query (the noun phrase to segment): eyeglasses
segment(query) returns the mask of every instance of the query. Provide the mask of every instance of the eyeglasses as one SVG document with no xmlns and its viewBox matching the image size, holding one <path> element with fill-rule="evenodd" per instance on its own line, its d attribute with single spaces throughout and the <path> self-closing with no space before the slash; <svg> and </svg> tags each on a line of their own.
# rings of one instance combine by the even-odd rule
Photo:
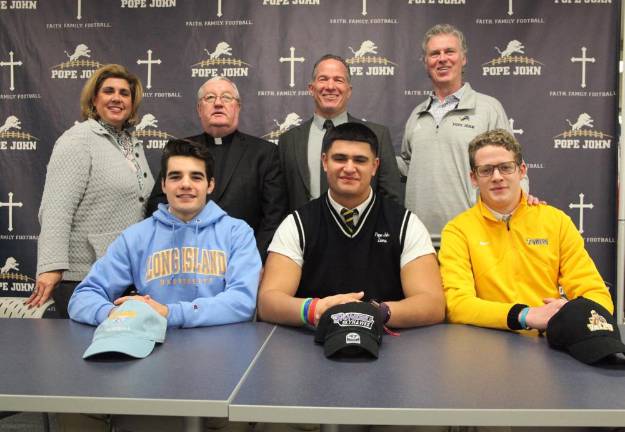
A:
<svg viewBox="0 0 625 432">
<path fill-rule="evenodd" d="M 208 104 L 215 104 L 218 98 L 225 104 L 229 104 L 239 99 L 228 93 L 225 93 L 221 95 L 217 95 L 211 94 L 209 93 L 202 98 L 203 101 Z"/>
<path fill-rule="evenodd" d="M 473 169 L 477 176 L 482 177 L 489 177 L 493 175 L 495 169 L 497 169 L 501 175 L 509 175 L 515 172 L 518 164 L 514 161 L 508 161 L 510 162 L 505 162 L 495 165 L 485 165 L 477 166 Z"/>
</svg>

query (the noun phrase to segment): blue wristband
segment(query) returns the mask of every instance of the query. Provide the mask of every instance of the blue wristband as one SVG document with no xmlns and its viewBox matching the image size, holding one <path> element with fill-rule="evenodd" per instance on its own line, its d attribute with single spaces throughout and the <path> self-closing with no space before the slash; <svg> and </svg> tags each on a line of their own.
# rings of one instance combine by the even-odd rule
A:
<svg viewBox="0 0 625 432">
<path fill-rule="evenodd" d="M 303 303 L 301 305 L 300 313 L 300 317 L 303 323 L 304 324 L 308 324 L 307 316 L 309 307 L 313 299 L 309 297 L 305 299 Z"/>
<path fill-rule="evenodd" d="M 519 318 L 519 324 L 521 325 L 522 329 L 528 330 L 531 329 L 527 324 L 526 322 L 526 318 L 530 308 L 529 307 L 525 307 L 521 312 Z"/>
</svg>

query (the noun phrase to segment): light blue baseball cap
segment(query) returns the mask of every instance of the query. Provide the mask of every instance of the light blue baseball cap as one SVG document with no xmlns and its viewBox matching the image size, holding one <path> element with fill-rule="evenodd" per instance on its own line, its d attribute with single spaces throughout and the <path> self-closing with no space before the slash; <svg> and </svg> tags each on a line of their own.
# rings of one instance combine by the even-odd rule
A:
<svg viewBox="0 0 625 432">
<path fill-rule="evenodd" d="M 153 351 L 155 344 L 164 342 L 167 328 L 167 320 L 146 303 L 136 300 L 128 300 L 113 311 L 106 320 L 101 323 L 94 332 L 92 343 L 83 354 L 83 359 L 98 354 L 112 352 L 122 353 L 137 358 L 145 358 Z"/>
</svg>

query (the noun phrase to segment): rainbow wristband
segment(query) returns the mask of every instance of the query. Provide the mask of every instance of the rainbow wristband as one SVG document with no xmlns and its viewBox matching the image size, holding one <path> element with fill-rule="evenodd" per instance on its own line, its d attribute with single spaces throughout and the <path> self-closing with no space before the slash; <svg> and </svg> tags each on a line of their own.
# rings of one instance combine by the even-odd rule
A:
<svg viewBox="0 0 625 432">
<path fill-rule="evenodd" d="M 519 318 L 519 323 L 524 330 L 530 330 L 530 327 L 528 326 L 526 322 L 526 318 L 530 308 L 529 307 L 525 307 L 521 312 Z"/>
<path fill-rule="evenodd" d="M 300 317 L 302 321 L 304 324 L 308 324 L 307 318 L 308 310 L 309 307 L 311 302 L 312 302 L 312 298 L 306 298 L 303 303 L 302 301 L 300 312 Z"/>
<path fill-rule="evenodd" d="M 314 298 L 310 304 L 308 311 L 307 318 L 308 322 L 306 322 L 312 326 L 314 326 L 315 318 L 315 311 L 317 303 L 319 300 L 319 298 Z"/>
</svg>

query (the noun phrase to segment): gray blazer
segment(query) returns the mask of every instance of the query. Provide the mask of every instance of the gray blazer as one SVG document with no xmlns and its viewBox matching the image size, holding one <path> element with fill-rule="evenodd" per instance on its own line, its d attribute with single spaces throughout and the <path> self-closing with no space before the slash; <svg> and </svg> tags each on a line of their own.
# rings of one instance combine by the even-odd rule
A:
<svg viewBox="0 0 625 432">
<path fill-rule="evenodd" d="M 304 205 L 311 199 L 310 190 L 310 175 L 307 158 L 308 152 L 308 140 L 310 128 L 312 124 L 312 117 L 309 120 L 299 126 L 289 130 L 280 136 L 278 146 L 280 158 L 281 169 L 285 179 L 288 201 L 288 207 L 290 212 Z M 380 167 L 371 184 L 373 191 L 387 197 L 396 202 L 403 205 L 400 201 L 400 176 L 388 128 L 382 125 L 358 119 L 348 113 L 348 121 L 362 123 L 369 127 L 377 136 L 379 143 L 379 151 Z M 327 185 L 323 181 L 321 193 L 327 191 Z"/>
<path fill-rule="evenodd" d="M 95 261 L 104 254 L 109 244 L 127 227 L 143 219 L 145 206 L 154 182 L 140 141 L 134 139 L 134 152 L 140 166 L 144 187 L 140 190 L 136 174 L 129 165 L 112 136 L 96 121 L 90 119 L 74 126 L 64 132 L 55 144 L 48 166 L 39 216 L 41 231 L 38 242 L 37 274 L 55 270 L 64 270 L 63 280 L 79 281 L 84 278 Z"/>
</svg>

